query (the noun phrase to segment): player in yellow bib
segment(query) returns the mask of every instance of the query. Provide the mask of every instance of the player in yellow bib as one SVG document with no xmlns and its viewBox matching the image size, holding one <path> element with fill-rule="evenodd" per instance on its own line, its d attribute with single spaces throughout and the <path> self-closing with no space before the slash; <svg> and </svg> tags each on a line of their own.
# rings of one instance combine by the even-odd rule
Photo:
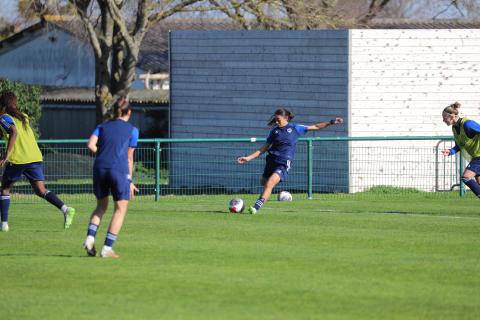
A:
<svg viewBox="0 0 480 320">
<path fill-rule="evenodd" d="M 46 189 L 44 183 L 43 162 L 43 158 L 37 143 L 33 132 L 29 124 L 28 116 L 17 109 L 17 98 L 13 92 L 9 91 L 3 91 L 0 96 L 0 125 L 6 145 L 4 153 L 0 158 L 0 166 L 5 168 L 2 177 L 0 194 L 1 231 L 9 231 L 8 218 L 8 214 L 10 203 L 10 191 L 14 183 L 20 179 L 23 174 L 28 179 L 36 194 L 57 207 L 63 213 L 64 219 L 64 229 L 69 228 L 72 223 L 75 213 L 75 209 L 67 206 L 60 200 L 56 194 Z"/>
<path fill-rule="evenodd" d="M 465 153 L 471 160 L 463 173 L 462 180 L 472 191 L 477 197 L 480 197 L 480 124 L 465 117 L 460 119 L 459 114 L 460 103 L 456 102 L 444 109 L 442 113 L 443 120 L 449 127 L 451 124 L 455 142 L 455 146 L 450 149 L 446 149 L 442 151 L 444 156 L 454 155 L 456 153 L 460 151 Z"/>
</svg>

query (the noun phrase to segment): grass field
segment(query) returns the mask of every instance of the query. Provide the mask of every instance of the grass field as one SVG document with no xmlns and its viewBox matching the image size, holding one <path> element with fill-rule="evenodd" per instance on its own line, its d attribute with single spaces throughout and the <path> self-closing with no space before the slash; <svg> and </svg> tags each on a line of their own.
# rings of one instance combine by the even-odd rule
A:
<svg viewBox="0 0 480 320">
<path fill-rule="evenodd" d="M 73 201 L 79 214 L 71 230 L 63 231 L 61 215 L 51 206 L 41 201 L 29 203 L 17 198 L 12 201 L 9 233 L 0 233 L 0 319 L 316 319 L 478 319 L 480 312 L 480 202 L 470 197 L 461 199 L 454 195 L 432 195 L 420 193 L 394 197 L 382 196 L 343 197 L 323 195 L 314 200 L 295 199 L 292 203 L 269 202 L 257 216 L 226 213 L 227 196 L 165 197 L 159 203 L 139 198 L 131 202 L 129 213 L 115 248 L 122 258 L 118 260 L 85 257 L 81 247 L 93 201 Z M 103 243 L 107 224 L 101 226 L 97 239 L 99 245 Z M 245 196 L 250 203 L 254 196 Z"/>
</svg>

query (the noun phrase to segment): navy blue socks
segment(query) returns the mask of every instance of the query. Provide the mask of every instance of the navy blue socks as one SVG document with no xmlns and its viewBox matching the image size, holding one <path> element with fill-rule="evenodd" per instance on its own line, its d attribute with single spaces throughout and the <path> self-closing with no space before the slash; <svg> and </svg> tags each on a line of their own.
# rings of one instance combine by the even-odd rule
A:
<svg viewBox="0 0 480 320">
<path fill-rule="evenodd" d="M 258 210 L 262 207 L 265 202 L 265 199 L 264 198 L 260 198 L 255 202 L 254 207 L 257 211 Z"/>
<path fill-rule="evenodd" d="M 480 196 L 480 185 L 479 185 L 474 177 L 469 178 L 465 177 L 462 178 L 462 179 L 465 184 L 471 189 L 474 194 L 478 197 Z"/>
<path fill-rule="evenodd" d="M 98 225 L 91 223 L 90 223 L 88 227 L 87 234 L 87 236 L 90 236 L 95 237 L 98 229 Z"/>
<path fill-rule="evenodd" d="M 64 202 L 59 199 L 55 193 L 48 190 L 43 195 L 44 199 L 48 201 L 50 203 L 55 206 L 63 212 L 65 213 L 64 208 L 66 211 L 66 205 L 65 207 Z"/>
<path fill-rule="evenodd" d="M 0 203 L 1 221 L 4 222 L 8 222 L 8 212 L 10 204 L 10 195 L 0 195 Z"/>
<path fill-rule="evenodd" d="M 111 248 L 114 244 L 117 239 L 117 235 L 113 234 L 114 233 L 107 232 L 107 235 L 104 244 L 104 246 Z"/>
</svg>

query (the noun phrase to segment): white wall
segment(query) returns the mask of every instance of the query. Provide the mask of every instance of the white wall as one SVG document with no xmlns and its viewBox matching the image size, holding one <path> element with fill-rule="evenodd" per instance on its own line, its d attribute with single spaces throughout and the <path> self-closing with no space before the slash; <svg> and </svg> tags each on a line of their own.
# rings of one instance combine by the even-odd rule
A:
<svg viewBox="0 0 480 320">
<path fill-rule="evenodd" d="M 350 69 L 351 73 L 350 88 L 350 136 L 423 136 L 452 135 L 451 129 L 442 122 L 441 113 L 444 107 L 456 101 L 462 103 L 461 114 L 480 121 L 480 58 L 478 51 L 480 44 L 480 30 L 476 29 L 423 29 L 419 30 L 409 29 L 405 30 L 350 30 Z M 361 146 L 367 146 L 371 143 L 357 142 L 351 144 L 350 191 L 360 191 L 369 186 L 381 183 L 404 187 L 421 185 L 423 190 L 432 190 L 435 183 L 435 145 L 437 141 L 415 142 L 392 142 L 376 143 L 381 149 L 373 155 L 367 155 Z M 445 181 L 444 187 L 455 182 Z M 448 163 L 451 172 L 451 158 Z"/>
</svg>

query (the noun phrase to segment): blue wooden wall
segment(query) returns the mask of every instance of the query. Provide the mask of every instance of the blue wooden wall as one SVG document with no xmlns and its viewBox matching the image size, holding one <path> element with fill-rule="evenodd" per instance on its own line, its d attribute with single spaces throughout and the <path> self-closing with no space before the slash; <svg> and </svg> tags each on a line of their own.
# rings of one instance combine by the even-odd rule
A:
<svg viewBox="0 0 480 320">
<path fill-rule="evenodd" d="M 338 115 L 348 120 L 348 93 L 349 45 L 348 30 L 294 31 L 259 31 L 175 31 L 171 33 L 171 138 L 227 137 L 266 137 L 269 131 L 267 120 L 278 107 L 287 107 L 296 114 L 295 122 L 307 125 L 329 120 Z M 325 171 L 317 173 L 318 191 L 348 191 L 348 146 L 339 142 L 330 150 L 318 150 L 315 166 Z M 244 166 L 235 165 L 233 158 L 252 152 L 259 146 L 253 144 L 232 150 L 211 149 L 205 148 L 203 152 L 197 149 L 172 151 L 172 158 L 192 159 L 191 169 L 197 176 L 212 170 L 212 159 L 224 157 L 227 152 L 232 164 L 219 164 L 215 167 L 226 174 L 233 173 L 246 177 L 251 170 L 250 163 Z M 289 183 L 298 186 L 306 185 L 306 157 L 305 148 L 299 146 L 291 175 L 283 188 L 288 188 Z M 184 171 L 183 162 L 171 168 L 172 177 L 171 182 L 179 187 L 209 183 L 227 186 L 231 183 L 221 176 L 214 180 L 198 182 L 187 175 L 175 177 L 176 172 Z M 348 136 L 348 124 L 309 134 L 307 136 Z M 257 186 L 263 165 L 263 160 L 254 160 L 258 175 L 242 184 L 240 189 L 251 189 Z M 338 156 L 335 161 L 320 163 L 323 152 L 334 153 Z"/>
</svg>

